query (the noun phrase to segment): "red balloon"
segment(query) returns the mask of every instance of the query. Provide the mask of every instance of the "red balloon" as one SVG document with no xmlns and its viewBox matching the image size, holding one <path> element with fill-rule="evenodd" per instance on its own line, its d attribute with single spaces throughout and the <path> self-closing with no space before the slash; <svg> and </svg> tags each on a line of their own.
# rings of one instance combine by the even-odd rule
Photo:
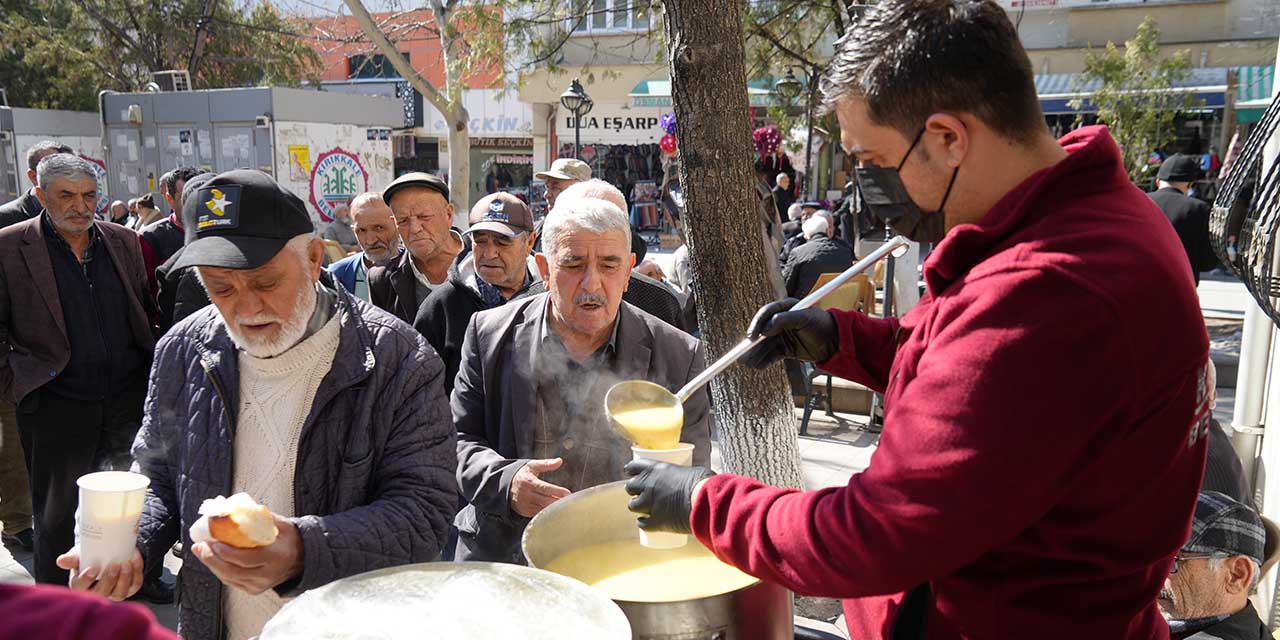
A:
<svg viewBox="0 0 1280 640">
<path fill-rule="evenodd" d="M 677 147 L 677 141 L 674 135 L 667 134 L 662 137 L 660 141 L 660 147 L 663 152 L 667 154 L 675 154 Z"/>
</svg>

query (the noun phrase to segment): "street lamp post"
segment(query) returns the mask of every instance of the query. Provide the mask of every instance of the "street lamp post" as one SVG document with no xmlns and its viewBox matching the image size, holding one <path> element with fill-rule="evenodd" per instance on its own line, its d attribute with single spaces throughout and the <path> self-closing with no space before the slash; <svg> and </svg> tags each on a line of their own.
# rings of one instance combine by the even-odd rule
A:
<svg viewBox="0 0 1280 640">
<path fill-rule="evenodd" d="M 577 78 L 575 78 L 568 89 L 560 96 L 560 101 L 563 107 L 572 113 L 574 117 L 575 140 L 574 147 L 574 157 L 578 158 L 580 154 L 580 118 L 590 112 L 594 104 L 592 99 L 586 94 Z"/>
<path fill-rule="evenodd" d="M 817 81 L 817 74 L 810 70 L 806 70 L 807 83 L 806 118 L 806 131 L 805 168 L 800 189 L 800 194 L 806 194 L 811 184 L 810 176 L 814 171 L 812 161 L 813 112 Z M 789 66 L 785 77 L 775 82 L 775 89 L 789 99 L 795 99 L 806 86 L 793 74 L 794 66 Z"/>
</svg>

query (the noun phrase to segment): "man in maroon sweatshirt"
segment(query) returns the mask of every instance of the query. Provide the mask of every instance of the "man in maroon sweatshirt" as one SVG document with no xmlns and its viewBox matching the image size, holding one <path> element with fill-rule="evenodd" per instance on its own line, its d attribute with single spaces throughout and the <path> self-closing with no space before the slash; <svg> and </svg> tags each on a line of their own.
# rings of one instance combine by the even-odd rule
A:
<svg viewBox="0 0 1280 640">
<path fill-rule="evenodd" d="M 642 461 L 627 466 L 632 505 L 645 529 L 690 531 L 725 562 L 800 593 L 844 598 L 851 638 L 1168 638 L 1169 630 L 1155 603 L 1175 554 L 1187 536 L 1204 464 L 1213 390 L 1206 385 L 1207 335 L 1180 243 L 1158 209 L 1127 179 L 1118 148 L 1104 127 L 1084 127 L 1056 142 L 1046 129 L 1038 104 L 1030 63 L 1005 12 L 990 0 L 884 0 L 842 39 L 823 84 L 825 99 L 840 119 L 843 146 L 858 159 L 857 176 L 866 204 L 907 237 L 937 244 L 923 268 L 927 291 L 919 305 L 901 319 L 876 319 L 858 313 L 789 310 L 795 299 L 766 305 L 752 322 L 752 333 L 771 337 L 747 357 L 748 365 L 765 366 L 784 356 L 813 361 L 830 373 L 861 382 L 885 394 L 885 429 L 868 468 L 842 487 L 808 492 L 770 487 L 745 477 Z"/>
</svg>

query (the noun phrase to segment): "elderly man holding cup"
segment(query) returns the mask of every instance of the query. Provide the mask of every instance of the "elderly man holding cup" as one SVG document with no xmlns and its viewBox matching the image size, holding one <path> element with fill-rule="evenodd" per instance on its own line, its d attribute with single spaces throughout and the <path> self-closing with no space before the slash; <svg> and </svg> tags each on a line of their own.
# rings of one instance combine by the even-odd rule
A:
<svg viewBox="0 0 1280 640">
<path fill-rule="evenodd" d="M 262 172 L 236 169 L 211 178 L 186 204 L 185 218 L 196 221 L 196 239 L 186 246 L 175 268 L 195 267 L 213 304 L 175 325 L 158 344 L 142 429 L 134 445 L 135 467 L 150 479 L 133 557 L 96 573 L 79 547 L 60 557 L 60 565 L 78 575 L 71 585 L 119 598 L 135 589 L 140 563 L 154 568 L 177 539 L 184 541 L 179 631 L 186 640 L 253 638 L 288 598 L 337 579 L 375 569 L 438 559 L 456 505 L 454 435 L 443 390 L 443 364 L 417 333 L 391 315 L 357 299 L 322 273 L 323 243 L 315 237 L 303 202 Z M 203 535 L 195 525 L 223 502 L 235 531 Z M 242 492 L 254 508 L 243 508 Z"/>
</svg>

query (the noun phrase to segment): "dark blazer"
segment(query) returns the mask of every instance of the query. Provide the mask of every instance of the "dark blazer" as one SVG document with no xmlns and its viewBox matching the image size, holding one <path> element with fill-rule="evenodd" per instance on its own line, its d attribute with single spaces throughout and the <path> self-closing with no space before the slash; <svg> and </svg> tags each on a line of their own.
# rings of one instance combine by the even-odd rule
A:
<svg viewBox="0 0 1280 640">
<path fill-rule="evenodd" d="M 461 363 L 451 398 L 452 415 L 458 431 L 458 481 L 468 504 L 455 520 L 460 533 L 458 559 L 521 562 L 523 557 L 518 545 L 527 520 L 509 509 L 509 484 L 532 450 L 532 421 L 536 412 L 536 385 L 533 379 L 549 296 L 543 294 L 475 314 L 463 340 Z M 675 391 L 706 367 L 698 340 L 625 302 L 620 305 L 615 372 L 620 380 L 645 379 Z M 684 403 L 685 421 L 681 441 L 695 444 L 694 464 L 708 465 L 710 453 L 710 397 L 705 387 Z M 618 468 L 614 479 L 622 479 L 622 470 Z"/>
<path fill-rule="evenodd" d="M 1185 195 L 1176 188 L 1167 187 L 1148 194 L 1161 210 L 1173 226 L 1185 250 L 1196 283 L 1199 283 L 1201 271 L 1207 271 L 1216 267 L 1219 261 L 1211 246 L 1208 226 L 1211 207 L 1207 202 Z"/>
<path fill-rule="evenodd" d="M 35 217 L 43 211 L 43 207 L 34 193 L 34 189 L 30 189 L 22 196 L 0 206 L 0 228 L 4 228 Z"/>
<path fill-rule="evenodd" d="M 788 296 L 799 298 L 808 294 L 823 274 L 842 272 L 853 264 L 853 250 L 841 241 L 831 239 L 822 233 L 791 251 L 783 270 L 783 275 Z"/>
<path fill-rule="evenodd" d="M 411 256 L 409 251 L 405 249 L 398 258 L 387 265 L 374 267 L 368 270 L 368 284 L 370 292 L 370 301 L 376 306 L 391 313 L 409 325 L 413 323 L 419 307 L 416 291 L 416 279 L 410 264 Z"/>
<path fill-rule="evenodd" d="M 42 218 L 38 216 L 0 231 L 0 396 L 18 403 L 28 394 L 58 375 L 70 359 L 70 345 L 51 261 L 45 239 Z M 146 276 L 138 236 L 133 231 L 111 223 L 95 222 L 105 247 L 128 294 L 130 309 L 130 324 L 138 344 L 149 354 L 155 345 L 154 305 L 149 296 Z"/>
</svg>

